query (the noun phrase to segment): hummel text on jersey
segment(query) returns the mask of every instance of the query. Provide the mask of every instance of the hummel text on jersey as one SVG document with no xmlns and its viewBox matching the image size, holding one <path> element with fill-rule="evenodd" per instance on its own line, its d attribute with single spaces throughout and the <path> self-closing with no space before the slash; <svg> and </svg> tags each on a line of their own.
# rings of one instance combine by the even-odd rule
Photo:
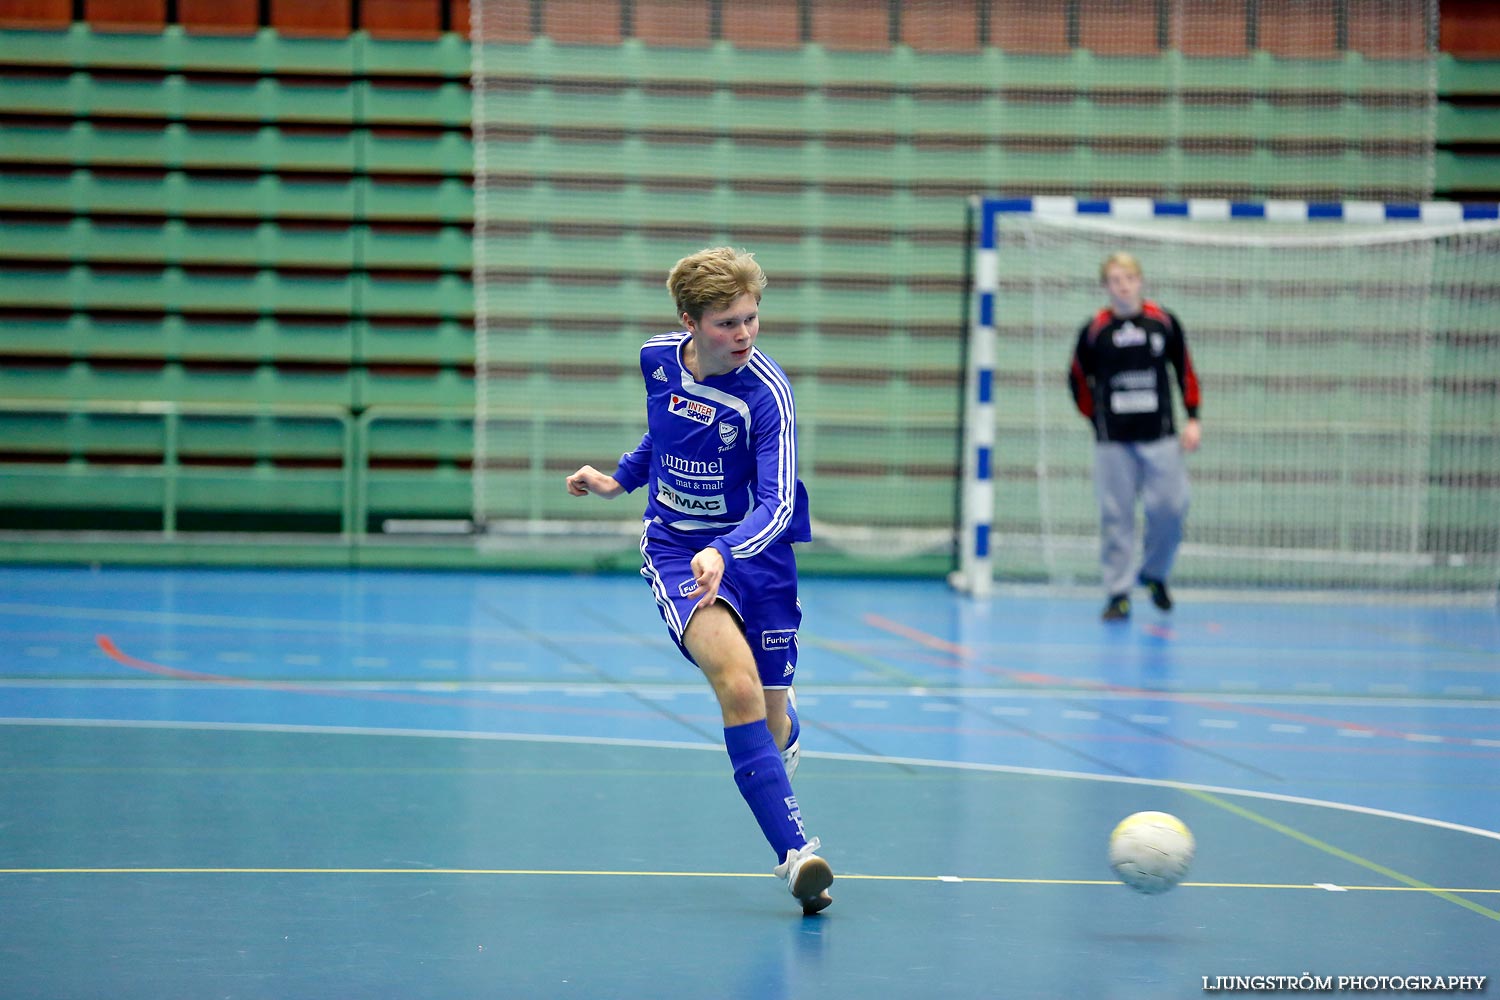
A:
<svg viewBox="0 0 1500 1000">
<path fill-rule="evenodd" d="M 706 461 L 700 460 L 685 459 L 667 452 L 661 452 L 661 461 L 663 468 L 682 475 L 722 478 L 724 470 L 724 460 L 720 458 Z"/>
</svg>

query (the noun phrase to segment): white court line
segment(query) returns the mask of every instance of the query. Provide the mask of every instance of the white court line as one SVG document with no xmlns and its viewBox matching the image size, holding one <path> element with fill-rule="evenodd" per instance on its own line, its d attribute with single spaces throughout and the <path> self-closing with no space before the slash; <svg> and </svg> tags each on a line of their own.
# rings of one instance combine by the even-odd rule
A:
<svg viewBox="0 0 1500 1000">
<path fill-rule="evenodd" d="M 1072 700 L 1123 701 L 1160 700 L 1198 709 L 1197 702 L 1213 702 L 1216 706 L 1272 704 L 1302 706 L 1416 708 L 1458 711 L 1500 709 L 1500 697 L 1458 701 L 1440 697 L 1372 698 L 1356 695 L 1321 697 L 1304 694 L 1236 694 L 1214 691 L 1100 691 L 1073 689 L 955 688 L 912 689 L 892 686 L 816 684 L 817 695 L 799 692 L 799 704 L 820 697 L 825 699 L 877 697 L 881 699 L 942 697 L 946 699 L 970 701 L 1053 701 L 1063 692 Z M 710 693 L 708 686 L 700 682 L 654 684 L 641 682 L 603 683 L 595 681 L 489 681 L 465 682 L 501 692 L 514 684 L 536 692 L 570 693 L 585 689 L 628 693 L 640 690 L 667 690 Z M 0 677 L 0 687 L 24 687 L 77 686 L 74 679 Z M 126 687 L 200 685 L 201 681 L 186 682 L 161 678 L 142 677 L 123 682 Z M 394 690 L 424 683 L 411 677 L 377 682 L 322 681 L 333 688 L 342 683 L 376 683 Z M 1031 715 L 1032 708 L 1000 704 L 984 708 L 993 715 Z M 355 666 L 385 666 L 389 662 L 383 658 L 356 657 L 348 661 Z M 489 669 L 521 670 L 524 663 L 489 663 Z M 591 675 L 589 668 L 577 667 L 574 672 Z M 112 683 L 108 678 L 91 682 L 103 686 Z"/>
<path fill-rule="evenodd" d="M 0 602 L 0 614 L 25 615 L 56 619 L 207 627 L 217 629 L 231 628 L 260 631 L 296 631 L 323 634 L 375 634 L 467 638 L 484 638 L 513 641 L 517 634 L 515 630 L 394 622 L 279 618 L 174 612 L 130 611 L 120 609 L 5 602 Z"/>
<path fill-rule="evenodd" d="M 189 730 L 194 731 L 235 731 L 321 735 L 388 736 L 442 739 L 465 739 L 485 741 L 610 746 L 724 752 L 723 744 L 603 737 L 588 737 L 488 732 L 249 723 L 162 722 L 137 720 L 107 720 L 68 718 L 36 719 L 0 717 L 0 725 Z M 1388 810 L 1291 795 L 1167 780 L 1010 765 L 807 750 L 802 753 L 807 758 L 991 773 L 1010 774 L 1184 790 L 1317 807 L 1408 822 L 1500 841 L 1500 832 Z"/>
<path fill-rule="evenodd" d="M 1414 591 L 1395 593 L 1374 591 L 1313 589 L 1282 592 L 1260 588 L 1215 588 L 1207 587 L 1181 588 L 1173 586 L 1173 593 L 1191 599 L 1191 604 L 1202 605 L 1219 603 L 1268 605 L 1281 604 L 1304 608 L 1310 605 L 1323 604 L 1358 607 L 1381 606 L 1400 608 L 1419 607 L 1488 607 L 1494 604 L 1494 592 L 1483 589 L 1454 593 L 1425 593 Z M 1085 598 L 1092 603 L 1098 586 L 1090 584 L 997 584 L 993 592 L 996 597 L 1045 599 L 1062 597 Z"/>
</svg>

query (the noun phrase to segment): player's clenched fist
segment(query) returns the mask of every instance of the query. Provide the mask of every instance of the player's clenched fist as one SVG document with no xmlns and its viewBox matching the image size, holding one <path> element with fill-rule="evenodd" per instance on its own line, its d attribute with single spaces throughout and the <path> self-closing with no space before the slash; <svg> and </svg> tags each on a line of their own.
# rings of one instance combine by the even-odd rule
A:
<svg viewBox="0 0 1500 1000">
<path fill-rule="evenodd" d="M 621 495 L 624 491 L 615 478 L 600 472 L 592 466 L 586 465 L 566 478 L 566 485 L 569 493 L 574 496 L 584 496 L 591 493 L 607 499 Z"/>
</svg>

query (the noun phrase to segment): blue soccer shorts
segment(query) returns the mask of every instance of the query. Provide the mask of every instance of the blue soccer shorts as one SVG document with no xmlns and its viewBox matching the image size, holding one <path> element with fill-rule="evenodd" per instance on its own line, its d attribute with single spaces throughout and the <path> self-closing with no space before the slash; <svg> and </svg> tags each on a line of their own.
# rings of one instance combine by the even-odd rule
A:
<svg viewBox="0 0 1500 1000">
<path fill-rule="evenodd" d="M 775 543 L 753 558 L 727 560 L 718 595 L 737 616 L 755 660 L 763 689 L 788 689 L 793 683 L 798 653 L 797 633 L 802 615 L 797 595 L 797 568 L 791 543 Z M 669 529 L 659 529 L 641 536 L 642 564 L 641 574 L 651 586 L 659 612 L 680 652 L 691 662 L 692 658 L 683 644 L 683 635 L 700 597 L 686 597 L 696 586 L 690 561 L 713 540 L 711 536 L 672 535 Z"/>
</svg>

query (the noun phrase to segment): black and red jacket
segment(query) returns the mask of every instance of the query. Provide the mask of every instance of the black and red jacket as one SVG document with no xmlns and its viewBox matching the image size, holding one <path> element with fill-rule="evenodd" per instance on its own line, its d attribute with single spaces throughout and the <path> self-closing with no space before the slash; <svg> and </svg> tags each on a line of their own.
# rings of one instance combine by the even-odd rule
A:
<svg viewBox="0 0 1500 1000">
<path fill-rule="evenodd" d="M 1117 317 L 1110 308 L 1101 309 L 1080 330 L 1068 380 L 1079 411 L 1093 423 L 1097 441 L 1147 442 L 1176 434 L 1166 364 L 1172 364 L 1187 415 L 1196 419 L 1200 402 L 1199 384 L 1178 318 L 1150 300 L 1143 302 L 1140 314 L 1126 318 Z"/>
</svg>

